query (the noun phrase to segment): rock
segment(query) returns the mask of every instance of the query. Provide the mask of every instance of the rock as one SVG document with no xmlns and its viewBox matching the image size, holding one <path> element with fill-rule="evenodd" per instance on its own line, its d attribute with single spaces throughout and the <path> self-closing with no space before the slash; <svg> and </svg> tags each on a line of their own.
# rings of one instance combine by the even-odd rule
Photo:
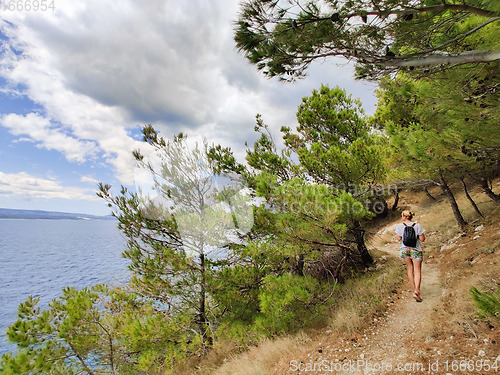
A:
<svg viewBox="0 0 500 375">
<path fill-rule="evenodd" d="M 481 226 L 476 227 L 474 231 L 477 232 L 478 232 L 484 229 L 484 225 L 479 225 Z"/>
<path fill-rule="evenodd" d="M 462 238 L 462 235 L 464 234 L 460 233 L 448 241 L 448 244 L 452 244 L 457 241 L 461 236 Z"/>
<path fill-rule="evenodd" d="M 473 237 L 473 240 L 475 240 L 481 237 L 480 235 L 475 235 L 477 236 Z"/>
<path fill-rule="evenodd" d="M 486 354 L 484 350 L 479 350 L 478 355 L 480 357 L 485 357 L 486 355 Z"/>
<path fill-rule="evenodd" d="M 451 244 L 446 244 L 448 245 L 444 245 L 440 248 L 440 252 L 444 252 L 443 251 L 451 248 L 452 247 L 454 246 Z"/>
</svg>

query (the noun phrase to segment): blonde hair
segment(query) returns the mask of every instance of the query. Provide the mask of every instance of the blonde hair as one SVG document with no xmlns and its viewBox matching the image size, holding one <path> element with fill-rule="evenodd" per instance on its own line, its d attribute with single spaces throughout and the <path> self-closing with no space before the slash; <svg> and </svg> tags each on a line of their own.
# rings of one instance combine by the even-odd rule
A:
<svg viewBox="0 0 500 375">
<path fill-rule="evenodd" d="M 409 210 L 406 210 L 402 212 L 402 216 L 410 220 L 412 220 L 412 219 L 414 215 L 414 213 L 413 212 Z"/>
</svg>

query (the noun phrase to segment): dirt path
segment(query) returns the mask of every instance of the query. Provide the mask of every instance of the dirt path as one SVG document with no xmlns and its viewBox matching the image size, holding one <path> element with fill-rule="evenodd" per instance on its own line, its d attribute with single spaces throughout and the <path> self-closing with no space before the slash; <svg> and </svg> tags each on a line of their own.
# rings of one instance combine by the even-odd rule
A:
<svg viewBox="0 0 500 375">
<path fill-rule="evenodd" d="M 355 361 L 358 365 L 352 373 L 359 374 L 404 373 L 408 374 L 423 372 L 429 373 L 429 362 L 428 353 L 422 349 L 422 343 L 429 343 L 433 341 L 429 327 L 432 313 L 439 301 L 443 290 L 440 281 L 440 272 L 435 259 L 427 257 L 424 261 L 422 268 L 422 277 L 421 294 L 423 301 L 419 303 L 412 298 L 412 291 L 405 289 L 385 314 L 382 319 L 378 319 L 364 334 L 362 338 L 352 343 L 353 349 L 348 351 L 348 356 L 335 356 L 334 361 L 343 360 Z M 384 248 L 390 256 L 399 257 L 398 247 L 390 244 Z M 426 247 L 429 251 L 435 244 L 429 243 Z M 393 230 L 392 226 L 386 229 Z"/>
<path fill-rule="evenodd" d="M 376 324 L 367 330 L 361 339 L 353 342 L 347 356 L 333 353 L 333 362 L 342 361 L 357 362 L 354 371 L 348 371 L 353 374 L 410 373 L 416 373 L 428 370 L 428 360 L 425 353 L 420 346 L 422 342 L 430 341 L 428 329 L 426 325 L 434 308 L 438 302 L 441 291 L 439 280 L 439 272 L 435 264 L 427 263 L 423 269 L 422 292 L 423 301 L 419 304 L 413 299 L 411 291 L 406 291 L 386 313 L 382 319 L 377 319 Z"/>
<path fill-rule="evenodd" d="M 421 294 L 423 301 L 419 303 L 413 300 L 411 290 L 404 290 L 395 294 L 387 310 L 382 317 L 374 318 L 369 328 L 360 335 L 347 339 L 337 338 L 333 336 L 325 338 L 324 342 L 311 343 L 311 347 L 304 360 L 298 363 L 291 362 L 288 374 L 401 374 L 428 374 L 439 373 L 444 374 L 442 365 L 434 371 L 429 366 L 440 354 L 429 327 L 432 312 L 436 308 L 442 293 L 439 270 L 437 260 L 432 257 L 428 258 L 423 262 Z M 399 257 L 398 246 L 395 242 L 380 246 L 390 257 Z M 390 225 L 380 231 L 381 234 L 393 233 L 394 225 Z M 429 249 L 438 244 L 428 243 L 426 247 Z"/>
<path fill-rule="evenodd" d="M 274 375 L 309 374 L 362 374 L 366 375 L 395 374 L 416 375 L 487 374 L 500 373 L 500 332 L 494 319 L 477 319 L 477 308 L 471 302 L 470 289 L 477 286 L 484 291 L 494 291 L 498 286 L 498 276 L 500 236 L 500 225 L 497 218 L 499 208 L 490 203 L 483 211 L 493 213 L 486 219 L 474 219 L 468 232 L 460 233 L 453 229 L 454 222 L 441 212 L 449 207 L 444 203 L 433 208 L 419 208 L 422 225 L 429 230 L 424 245 L 424 261 L 422 269 L 421 304 L 415 301 L 407 285 L 387 296 L 385 312 L 378 316 L 367 315 L 365 329 L 359 333 L 337 333 L 329 330 L 318 330 L 316 335 L 309 335 L 298 345 L 286 349 L 270 371 L 253 372 L 257 374 L 270 373 Z M 369 238 L 370 248 L 383 251 L 390 257 L 399 258 L 399 246 L 394 239 L 394 230 L 399 220 L 389 221 Z M 385 260 L 381 257 L 377 267 L 384 267 Z M 462 369 L 462 363 L 474 366 Z M 404 269 L 404 263 L 398 259 L 400 266 Z"/>
</svg>

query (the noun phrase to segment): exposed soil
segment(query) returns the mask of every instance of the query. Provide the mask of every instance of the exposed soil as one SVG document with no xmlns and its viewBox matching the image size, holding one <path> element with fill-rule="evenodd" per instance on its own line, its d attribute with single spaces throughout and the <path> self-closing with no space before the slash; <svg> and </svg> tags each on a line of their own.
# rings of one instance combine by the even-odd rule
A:
<svg viewBox="0 0 500 375">
<path fill-rule="evenodd" d="M 483 220 L 481 225 L 471 225 L 470 233 L 455 233 L 454 237 L 448 239 L 449 233 L 428 232 L 424 248 L 421 294 L 423 301 L 419 303 L 412 298 L 412 293 L 404 288 L 394 292 L 387 300 L 387 309 L 382 316 L 374 317 L 365 331 L 352 336 L 338 337 L 328 331 L 321 333 L 307 347 L 283 357 L 273 370 L 272 374 L 485 374 L 500 373 L 499 320 L 478 319 L 468 292 L 472 285 L 487 287 L 489 283 L 496 287 L 500 281 L 499 263 L 500 225 L 494 214 L 490 220 Z M 394 218 L 371 237 L 371 245 L 386 252 L 388 256 L 398 256 L 398 244 L 391 241 L 398 218 Z M 420 221 L 425 228 L 435 228 L 436 213 L 429 212 L 421 215 Z M 494 369 L 495 360 L 498 367 Z"/>
</svg>

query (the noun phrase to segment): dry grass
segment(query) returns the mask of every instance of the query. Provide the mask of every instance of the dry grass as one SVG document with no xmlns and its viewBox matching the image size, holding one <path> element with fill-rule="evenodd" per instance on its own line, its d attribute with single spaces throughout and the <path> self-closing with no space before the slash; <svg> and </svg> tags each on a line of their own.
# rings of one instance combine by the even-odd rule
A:
<svg viewBox="0 0 500 375">
<path fill-rule="evenodd" d="M 458 185 L 455 192 L 458 203 L 465 220 L 471 224 L 469 230 L 462 236 L 447 200 L 441 195 L 438 188 L 428 189 L 437 200 L 432 200 L 419 190 L 402 193 L 398 210 L 387 217 L 374 222 L 367 232 L 371 252 L 377 260 L 377 266 L 362 276 L 348 281 L 340 288 L 328 325 L 290 336 L 266 340 L 242 353 L 242 349 L 225 344 L 200 363 L 195 370 L 186 368 L 183 373 L 204 374 L 286 374 L 290 358 L 302 358 L 312 346 L 345 338 L 358 337 L 374 318 L 382 314 L 401 292 L 405 271 L 401 262 L 375 249 L 391 249 L 395 246 L 393 228 L 402 209 L 410 209 L 416 212 L 416 220 L 426 228 L 427 239 L 424 249 L 428 261 L 438 263 L 443 288 L 442 295 L 423 334 L 430 339 L 420 344 L 423 349 L 438 339 L 442 356 L 439 360 L 456 359 L 459 354 L 466 359 L 476 354 L 479 343 L 489 352 L 498 352 L 499 331 L 496 323 L 478 318 L 469 293 L 470 287 L 475 286 L 484 291 L 492 290 L 498 286 L 498 273 L 500 258 L 500 206 L 489 199 L 478 187 L 469 190 L 485 217 L 481 218 L 475 212 Z M 485 228 L 478 233 L 473 230 L 482 224 Z M 498 192 L 499 183 L 493 189 Z"/>
<path fill-rule="evenodd" d="M 393 292 L 401 286 L 403 269 L 395 264 L 396 260 L 385 257 L 382 252 L 374 251 L 373 254 L 377 260 L 377 266 L 362 276 L 348 281 L 341 287 L 336 302 L 331 311 L 331 317 L 327 326 L 303 331 L 294 336 L 289 336 L 263 341 L 258 345 L 241 354 L 235 354 L 226 359 L 220 367 L 213 369 L 213 361 L 205 361 L 200 365 L 198 370 L 190 373 L 201 374 L 234 375 L 259 375 L 270 374 L 278 362 L 282 361 L 287 362 L 289 358 L 299 358 L 312 342 L 324 337 L 325 341 L 329 340 L 326 336 L 348 335 L 355 332 L 361 331 L 374 316 L 378 316 L 386 307 Z"/>
<path fill-rule="evenodd" d="M 254 346 L 249 348 L 233 341 L 223 340 L 219 342 L 203 358 L 192 358 L 180 365 L 176 368 L 174 374 L 179 375 L 191 374 L 194 375 L 207 375 L 211 374 L 226 375 L 234 374 L 253 375 L 266 374 L 269 368 L 284 355 L 295 348 L 301 346 L 309 339 L 306 335 L 299 333 L 293 336 L 285 336 L 274 339 L 263 339 Z"/>
<path fill-rule="evenodd" d="M 474 286 L 483 291 L 493 291 L 499 287 L 498 271 L 500 260 L 500 206 L 491 200 L 477 187 L 470 189 L 470 193 L 485 217 L 480 217 L 474 210 L 458 185 L 454 192 L 462 215 L 469 224 L 467 231 L 463 232 L 458 227 L 448 202 L 444 197 L 439 197 L 437 189 L 432 192 L 439 200 L 433 204 L 423 193 L 416 193 L 409 198 L 407 192 L 402 200 L 402 208 L 410 207 L 415 209 L 419 220 L 427 230 L 428 238 L 424 251 L 429 255 L 434 256 L 439 265 L 442 288 L 442 295 L 433 313 L 424 333 L 431 343 L 438 341 L 442 355 L 441 360 L 453 360 L 459 358 L 473 358 L 478 355 L 479 350 L 484 350 L 487 356 L 498 356 L 500 336 L 499 322 L 492 319 L 479 319 L 470 294 L 470 289 Z M 500 186 L 498 182 L 493 190 L 498 191 Z M 482 230 L 476 231 L 482 225 Z"/>
<path fill-rule="evenodd" d="M 349 280 L 342 286 L 340 294 L 338 298 L 336 307 L 332 312 L 332 316 L 329 323 L 329 330 L 337 334 L 348 335 L 358 332 L 365 328 L 368 322 L 372 321 L 372 317 L 380 315 L 386 309 L 389 296 L 401 287 L 404 273 L 404 269 L 396 259 L 377 256 L 372 249 L 372 254 L 378 259 L 377 264 L 379 271 L 359 278 Z"/>
<path fill-rule="evenodd" d="M 221 342 L 202 360 L 185 363 L 183 367 L 177 369 L 176 374 L 187 374 L 206 375 L 210 374 L 225 375 L 259 375 L 270 374 L 272 370 L 280 360 L 300 357 L 312 341 L 317 341 L 320 336 L 347 335 L 361 331 L 373 317 L 380 315 L 385 309 L 394 291 L 399 288 L 403 279 L 403 269 L 396 260 L 385 256 L 383 252 L 375 250 L 371 252 L 377 261 L 377 266 L 373 268 L 364 275 L 350 280 L 340 287 L 335 305 L 331 309 L 331 317 L 326 326 L 318 327 L 306 331 L 302 331 L 295 335 L 263 340 L 256 346 L 244 351 L 242 347 L 230 342 Z"/>
<path fill-rule="evenodd" d="M 278 360 L 292 352 L 309 340 L 308 336 L 302 334 L 292 337 L 284 337 L 273 340 L 265 340 L 257 347 L 253 347 L 248 351 L 228 361 L 213 373 L 217 375 L 260 375 L 269 374 L 270 370 Z"/>
<path fill-rule="evenodd" d="M 490 292 L 499 287 L 498 272 L 500 260 L 500 224 L 498 220 L 500 216 L 500 209 L 499 205 L 492 206 L 488 201 L 482 201 L 482 209 L 485 214 L 485 218 L 477 221 L 462 237 L 458 237 L 453 243 L 438 250 L 443 288 L 441 301 L 434 314 L 433 321 L 437 323 L 432 326 L 433 336 L 444 340 L 448 343 L 447 348 L 447 353 L 449 357 L 460 355 L 470 357 L 478 354 L 478 346 L 484 345 L 485 352 L 492 354 L 499 351 L 500 331 L 498 327 L 500 323 L 491 319 L 479 319 L 477 312 L 470 295 L 470 289 L 474 286 L 481 290 Z M 484 228 L 479 231 L 475 231 L 481 224 Z"/>
</svg>

